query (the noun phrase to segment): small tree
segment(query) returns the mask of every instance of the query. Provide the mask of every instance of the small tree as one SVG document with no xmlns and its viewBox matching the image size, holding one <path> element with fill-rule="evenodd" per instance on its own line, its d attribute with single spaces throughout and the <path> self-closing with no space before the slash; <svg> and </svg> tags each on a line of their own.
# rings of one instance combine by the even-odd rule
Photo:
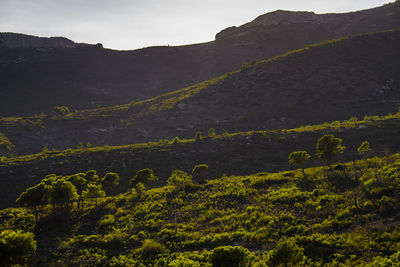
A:
<svg viewBox="0 0 400 267">
<path fill-rule="evenodd" d="M 33 255 L 36 251 L 37 245 L 33 233 L 28 232 L 5 230 L 0 233 L 0 266 L 7 266 L 11 264 L 24 264 L 29 256 Z"/>
<path fill-rule="evenodd" d="M 310 155 L 306 152 L 308 151 L 295 151 L 290 154 L 288 160 L 289 158 L 289 163 L 293 165 L 301 166 L 304 177 L 306 176 L 304 168 L 307 161 L 310 157 Z"/>
<path fill-rule="evenodd" d="M 83 149 L 83 143 L 81 142 L 80 141 L 77 145 L 77 149 Z"/>
<path fill-rule="evenodd" d="M 52 183 L 51 200 L 52 203 L 55 208 L 56 204 L 60 204 L 63 206 L 72 202 L 78 199 L 78 196 L 77 191 L 74 185 L 70 182 L 62 178 L 63 179 L 58 179 L 54 182 Z"/>
<path fill-rule="evenodd" d="M 70 113 L 70 111 L 68 107 L 66 106 L 58 106 L 54 107 L 54 110 L 55 114 L 62 116 L 64 116 Z"/>
<path fill-rule="evenodd" d="M 215 136 L 216 135 L 215 130 L 214 128 L 210 128 L 208 131 L 208 136 L 211 137 Z"/>
<path fill-rule="evenodd" d="M 368 156 L 370 154 L 371 150 L 370 143 L 367 141 L 363 141 L 359 147 L 358 146 L 357 150 L 359 154 L 359 155 L 364 156 Z"/>
<path fill-rule="evenodd" d="M 181 143 L 181 142 L 180 138 L 176 136 L 172 141 L 172 144 L 177 144 Z"/>
<path fill-rule="evenodd" d="M 97 171 L 93 170 L 88 170 L 90 171 L 87 171 L 84 178 L 85 178 L 88 184 L 97 184 L 99 180 L 99 175 L 98 177 Z"/>
<path fill-rule="evenodd" d="M 194 180 L 196 180 L 198 182 L 204 182 L 204 181 L 208 176 L 208 166 L 205 164 L 201 164 L 197 165 L 193 168 L 192 173 Z"/>
<path fill-rule="evenodd" d="M 112 188 L 113 194 L 115 194 L 115 188 L 119 183 L 119 179 L 120 179 L 118 174 L 113 172 L 109 172 L 102 178 L 101 182 L 104 187 Z"/>
<path fill-rule="evenodd" d="M 333 135 L 324 135 L 318 140 L 316 149 L 318 158 L 322 161 L 328 165 L 333 159 L 337 158 L 337 156 L 343 153 L 346 147 L 341 145 L 343 141 L 342 139 L 334 137 Z"/>
<path fill-rule="evenodd" d="M 202 138 L 202 133 L 199 131 L 198 130 L 195 134 L 195 141 L 200 141 Z"/>
<path fill-rule="evenodd" d="M 168 184 L 171 185 L 175 186 L 185 184 L 192 182 L 192 178 L 191 175 L 188 174 L 183 171 L 179 170 L 174 170 L 171 174 L 167 181 Z"/>
<path fill-rule="evenodd" d="M 66 177 L 66 180 L 71 182 L 75 187 L 79 196 L 78 203 L 78 208 L 80 207 L 82 200 L 82 192 L 87 183 L 86 179 L 83 177 L 85 177 L 85 173 L 79 173 L 69 176 Z"/>
<path fill-rule="evenodd" d="M 50 199 L 51 190 L 52 190 L 51 186 L 48 185 L 43 182 L 40 183 L 32 187 L 26 189 L 26 191 L 22 193 L 16 201 L 18 205 L 32 208 L 35 216 L 35 221 L 37 224 L 39 215 L 40 207 L 42 205 L 48 204 Z"/>
<path fill-rule="evenodd" d="M 104 191 L 102 189 L 102 185 L 88 184 L 87 189 L 82 192 L 82 198 L 85 199 L 96 199 L 96 204 L 97 202 L 97 198 L 105 197 L 106 195 Z"/>
<path fill-rule="evenodd" d="M 374 154 L 372 148 L 371 150 L 370 143 L 367 141 L 363 141 L 360 146 L 357 150 L 360 156 L 364 157 L 365 158 L 371 157 Z M 377 158 L 373 158 L 375 159 L 370 159 L 373 165 L 374 173 L 375 177 L 380 184 L 380 181 L 379 166 Z"/>
<path fill-rule="evenodd" d="M 159 178 L 155 176 L 153 170 L 148 168 L 147 168 L 145 169 L 144 169 L 137 171 L 135 176 L 130 180 L 130 187 L 133 188 L 139 183 L 147 184 L 148 183 L 152 181 L 154 181 L 158 179 Z"/>
</svg>

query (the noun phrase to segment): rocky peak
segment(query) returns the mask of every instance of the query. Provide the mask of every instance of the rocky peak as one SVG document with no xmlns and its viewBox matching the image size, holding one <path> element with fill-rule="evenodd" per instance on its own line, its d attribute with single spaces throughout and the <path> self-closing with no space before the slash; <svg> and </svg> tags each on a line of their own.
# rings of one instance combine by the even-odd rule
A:
<svg viewBox="0 0 400 267">
<path fill-rule="evenodd" d="M 297 12 L 281 10 L 278 10 L 273 12 L 267 13 L 256 18 L 256 19 L 249 23 L 243 25 L 243 27 L 252 27 L 261 25 L 264 26 L 275 25 L 285 23 L 296 23 L 316 20 L 318 16 L 315 13 L 311 12 L 305 12 L 303 11 Z"/>
</svg>

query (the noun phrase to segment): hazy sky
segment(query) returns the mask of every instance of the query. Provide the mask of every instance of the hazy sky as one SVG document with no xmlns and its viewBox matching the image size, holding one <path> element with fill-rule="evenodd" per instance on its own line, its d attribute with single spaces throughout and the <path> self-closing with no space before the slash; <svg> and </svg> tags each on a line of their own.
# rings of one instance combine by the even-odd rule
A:
<svg viewBox="0 0 400 267">
<path fill-rule="evenodd" d="M 55 36 L 64 36 L 77 42 L 96 43 L 103 43 L 104 47 L 118 49 L 134 49 L 148 46 L 161 45 L 178 45 L 204 42 L 213 40 L 216 33 L 225 28 L 232 26 L 239 26 L 254 19 L 258 16 L 277 9 L 311 11 L 318 13 L 349 12 L 378 6 L 392 1 L 376 0 L 281 0 L 188 0 L 0 0 L 0 32 L 16 32 L 46 37 Z"/>
</svg>

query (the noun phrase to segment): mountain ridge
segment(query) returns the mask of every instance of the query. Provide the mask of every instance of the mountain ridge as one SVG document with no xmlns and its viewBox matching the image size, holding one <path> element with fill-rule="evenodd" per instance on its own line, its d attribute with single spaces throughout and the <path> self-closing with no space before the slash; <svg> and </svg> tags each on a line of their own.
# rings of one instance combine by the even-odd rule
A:
<svg viewBox="0 0 400 267">
<path fill-rule="evenodd" d="M 385 30 L 400 27 L 400 6 L 397 2 L 392 4 L 357 13 L 351 16 L 359 17 L 358 23 L 348 28 L 344 27 L 355 19 L 347 16 L 331 15 L 339 18 L 338 22 L 281 24 L 273 26 L 248 28 L 243 35 L 232 38 L 218 38 L 214 41 L 199 44 L 173 47 L 152 47 L 131 51 L 116 51 L 95 46 L 63 49 L 55 48 L 48 51 L 39 51 L 33 48 L 19 49 L 0 48 L 0 115 L 4 116 L 32 114 L 51 111 L 54 106 L 66 105 L 73 109 L 80 109 L 92 107 L 113 105 L 146 99 L 216 77 L 225 73 L 239 68 L 245 62 L 266 59 L 309 44 L 344 36 L 374 31 Z M 369 13 L 367 19 L 362 19 L 365 12 Z M 12 104 L 17 102 L 22 104 L 17 106 Z"/>
</svg>

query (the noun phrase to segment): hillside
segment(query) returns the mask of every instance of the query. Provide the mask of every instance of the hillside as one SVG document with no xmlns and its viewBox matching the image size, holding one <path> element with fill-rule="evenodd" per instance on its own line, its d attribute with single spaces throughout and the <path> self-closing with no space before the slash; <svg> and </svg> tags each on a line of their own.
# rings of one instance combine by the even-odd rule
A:
<svg viewBox="0 0 400 267">
<path fill-rule="evenodd" d="M 202 163 L 209 165 L 209 174 L 211 179 L 225 175 L 240 175 L 262 171 L 274 171 L 287 170 L 291 168 L 288 162 L 288 156 L 291 152 L 299 150 L 307 150 L 310 154 L 314 154 L 317 140 L 325 134 L 332 134 L 343 139 L 347 148 L 343 156 L 346 161 L 359 158 L 357 148 L 363 140 L 368 140 L 377 154 L 382 155 L 400 151 L 400 113 L 381 117 L 368 117 L 359 121 L 354 118 L 341 122 L 337 121 L 320 125 L 307 126 L 293 129 L 270 131 L 254 131 L 238 133 L 226 133 L 210 137 L 206 136 L 200 139 L 170 140 L 120 146 L 112 146 L 69 149 L 62 151 L 54 151 L 46 149 L 37 154 L 10 158 L 3 158 L 0 162 L 0 208 L 13 205 L 16 198 L 26 187 L 34 185 L 46 175 L 52 173 L 59 175 L 68 175 L 78 172 L 85 172 L 91 169 L 95 169 L 102 175 L 110 171 L 119 173 L 121 177 L 120 190 L 125 191 L 128 187 L 129 180 L 136 171 L 146 168 L 153 168 L 160 179 L 157 185 L 163 185 L 171 172 L 175 169 L 179 169 L 190 172 L 195 165 Z M 314 156 L 308 165 L 320 165 L 318 159 Z"/>
<path fill-rule="evenodd" d="M 152 47 L 131 51 L 119 51 L 104 49 L 100 46 L 82 46 L 65 39 L 42 40 L 35 37 L 21 36 L 14 36 L 14 41 L 3 41 L 4 45 L 0 47 L 0 116 L 39 114 L 51 111 L 54 106 L 66 105 L 73 109 L 113 105 L 142 100 L 207 80 L 239 68 L 243 63 L 255 60 L 263 60 L 309 44 L 335 38 L 369 32 L 386 30 L 400 27 L 400 4 L 397 2 L 368 10 L 343 14 L 324 14 L 320 15 L 309 12 L 300 12 L 278 11 L 265 14 L 251 22 L 238 27 L 231 27 L 217 34 L 214 41 L 198 44 L 173 47 Z"/>
<path fill-rule="evenodd" d="M 15 146 L 16 155 L 37 153 L 44 147 L 59 149 L 72 148 L 80 142 L 85 143 L 89 142 L 95 146 L 116 145 L 154 141 L 165 138 L 171 139 L 175 137 L 193 138 L 196 131 L 206 132 L 212 126 L 219 134 L 225 130 L 231 132 L 255 130 L 294 128 L 303 125 L 321 123 L 326 121 L 343 120 L 355 116 L 362 119 L 365 115 L 380 115 L 397 112 L 400 101 L 400 29 L 328 41 L 313 45 L 270 59 L 245 65 L 241 69 L 208 81 L 150 99 L 117 106 L 76 111 L 61 115 L 42 115 L 34 117 L 20 118 L 0 118 L 0 130 Z"/>
<path fill-rule="evenodd" d="M 141 185 L 119 196 L 87 198 L 72 202 L 58 202 L 52 205 L 45 204 L 23 208 L 10 208 L 0 211 L 0 240 L 3 250 L 8 249 L 9 254 L 1 254 L 0 264 L 24 263 L 46 266 L 64 264 L 72 266 L 228 266 L 269 266 L 398 266 L 400 262 L 399 254 L 400 238 L 400 216 L 398 206 L 400 187 L 400 154 L 363 160 L 333 168 L 319 167 L 306 169 L 304 175 L 300 170 L 274 173 L 261 173 L 243 176 L 225 176 L 200 185 L 192 182 L 191 176 L 181 172 L 174 172 L 167 186 L 156 188 L 145 188 Z M 43 181 L 53 186 L 64 182 L 70 177 L 49 177 Z M 17 247 L 12 247 L 13 239 L 20 240 Z M 21 246 L 25 251 L 17 251 Z"/>
<path fill-rule="evenodd" d="M 27 34 L 8 33 L 0 32 L 0 48 L 12 48 L 10 49 L 19 48 L 35 48 L 39 51 L 46 51 L 45 48 L 69 48 L 86 47 L 92 45 L 87 44 L 77 43 L 73 42 L 73 41 L 63 37 L 42 37 L 26 35 Z"/>
</svg>

